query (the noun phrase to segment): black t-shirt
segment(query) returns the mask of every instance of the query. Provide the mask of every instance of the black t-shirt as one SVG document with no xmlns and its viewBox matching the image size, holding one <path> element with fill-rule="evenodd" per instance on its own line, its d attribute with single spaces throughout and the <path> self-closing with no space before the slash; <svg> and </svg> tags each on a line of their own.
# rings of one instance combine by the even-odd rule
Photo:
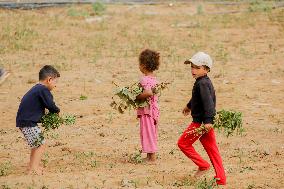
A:
<svg viewBox="0 0 284 189">
<path fill-rule="evenodd" d="M 61 110 L 56 106 L 51 93 L 46 86 L 45 86 L 41 84 L 37 84 L 31 88 L 23 97 L 19 106 L 16 119 L 16 127 L 33 127 L 37 125 L 37 124 L 45 113 L 45 108 L 49 110 L 49 112 L 53 113 L 57 113 Z"/>
<path fill-rule="evenodd" d="M 216 106 L 216 100 L 215 91 L 212 83 L 209 77 L 207 76 L 208 75 L 197 78 L 194 84 L 192 92 L 192 97 L 187 106 L 190 110 L 191 108 L 191 114 L 193 118 L 193 122 L 202 123 L 206 124 L 207 123 L 213 123 L 216 112 L 215 108 Z"/>
</svg>

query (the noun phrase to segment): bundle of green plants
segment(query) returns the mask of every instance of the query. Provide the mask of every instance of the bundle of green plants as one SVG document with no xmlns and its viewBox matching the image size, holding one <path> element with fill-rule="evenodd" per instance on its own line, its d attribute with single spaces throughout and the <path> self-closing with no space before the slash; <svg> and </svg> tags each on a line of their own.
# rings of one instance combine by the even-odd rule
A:
<svg viewBox="0 0 284 189">
<path fill-rule="evenodd" d="M 44 131 L 49 131 L 51 129 L 56 129 L 60 127 L 62 125 L 70 125 L 74 124 L 76 119 L 75 116 L 71 115 L 69 115 L 59 116 L 58 114 L 54 113 L 49 113 L 45 115 L 42 118 L 41 122 L 44 129 Z"/>
<path fill-rule="evenodd" d="M 44 115 L 41 120 L 41 126 L 43 127 L 43 131 L 42 131 L 40 136 L 39 136 L 38 140 L 35 141 L 35 145 L 42 144 L 43 141 L 46 136 L 48 136 L 48 133 L 52 131 L 53 130 L 57 129 L 63 125 L 70 125 L 74 124 L 76 120 L 75 116 L 71 115 L 66 115 L 60 116 L 59 114 L 55 113 L 49 113 L 45 115 Z"/>
<path fill-rule="evenodd" d="M 119 87 L 115 90 L 115 94 L 112 98 L 113 100 L 110 105 L 112 107 L 120 113 L 124 113 L 127 109 L 137 109 L 141 107 L 145 107 L 149 105 L 149 103 L 148 99 L 136 99 L 136 97 L 142 93 L 143 89 L 140 83 L 135 83 L 131 85 L 126 87 L 120 87 L 117 85 L 115 86 Z M 161 95 L 161 91 L 167 88 L 167 86 L 171 83 L 166 82 L 162 82 L 162 83 L 156 85 L 152 90 L 154 94 L 158 94 Z M 117 98 L 114 97 L 119 97 Z"/>
<path fill-rule="evenodd" d="M 242 122 L 242 114 L 241 112 L 226 110 L 223 109 L 223 110 L 217 112 L 216 116 L 214 118 L 214 122 L 213 127 L 214 129 L 218 129 L 218 131 L 224 133 L 227 137 L 232 136 L 233 136 L 234 133 L 239 135 L 243 133 L 244 130 Z M 195 129 L 196 133 L 196 135 L 201 135 L 206 132 L 207 132 L 207 127 L 206 129 L 205 125 L 201 125 L 199 128 Z"/>
</svg>

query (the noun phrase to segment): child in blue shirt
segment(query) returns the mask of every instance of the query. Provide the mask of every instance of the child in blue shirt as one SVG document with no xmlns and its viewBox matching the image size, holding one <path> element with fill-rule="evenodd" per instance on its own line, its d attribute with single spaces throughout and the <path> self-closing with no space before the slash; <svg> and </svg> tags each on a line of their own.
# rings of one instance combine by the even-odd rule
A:
<svg viewBox="0 0 284 189">
<path fill-rule="evenodd" d="M 32 87 L 23 97 L 19 106 L 16 119 L 16 127 L 18 127 L 24 135 L 28 143 L 31 148 L 30 161 L 28 167 L 28 174 L 32 173 L 39 174 L 43 174 L 43 169 L 40 165 L 41 158 L 45 150 L 44 140 L 40 143 L 38 143 L 39 139 L 41 135 L 41 131 L 37 124 L 45 113 L 45 109 L 47 109 L 52 113 L 59 113 L 60 109 L 56 106 L 53 100 L 53 96 L 50 91 L 56 87 L 57 81 L 60 76 L 59 72 L 53 67 L 49 65 L 45 65 L 39 72 L 39 83 Z"/>
</svg>

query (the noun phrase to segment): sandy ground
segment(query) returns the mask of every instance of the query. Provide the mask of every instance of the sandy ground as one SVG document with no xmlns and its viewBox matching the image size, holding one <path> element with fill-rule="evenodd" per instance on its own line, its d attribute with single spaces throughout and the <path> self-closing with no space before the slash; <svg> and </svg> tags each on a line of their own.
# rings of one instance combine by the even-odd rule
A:
<svg viewBox="0 0 284 189">
<path fill-rule="evenodd" d="M 0 100 L 0 171 L 0 187 L 5 188 L 128 188 L 195 188 L 196 182 L 192 176 L 197 167 L 177 149 L 176 142 L 182 132 L 191 121 L 191 117 L 184 117 L 181 111 L 190 98 L 193 81 L 190 74 L 190 68 L 182 62 L 200 49 L 207 52 L 214 58 L 214 67 L 209 75 L 215 86 L 217 97 L 217 109 L 232 109 L 242 112 L 245 131 L 243 135 L 228 138 L 217 132 L 217 140 L 226 171 L 228 184 L 226 188 L 233 189 L 272 188 L 277 189 L 284 188 L 284 118 L 283 96 L 284 92 L 284 9 L 279 8 L 268 11 L 247 12 L 249 5 L 221 5 L 209 3 L 175 3 L 171 5 L 165 3 L 158 5 L 109 5 L 101 16 L 97 16 L 93 13 L 91 5 L 75 6 L 34 10 L 0 10 L 0 64 L 12 73 L 5 83 L 1 85 Z M 160 81 L 172 81 L 171 86 L 160 97 L 161 118 L 159 128 L 159 147 L 157 165 L 137 164 L 130 161 L 131 157 L 139 153 L 140 147 L 138 122 L 134 110 L 122 115 L 111 109 L 109 105 L 115 87 L 113 81 L 123 86 L 137 81 L 141 75 L 138 68 L 138 55 L 145 48 L 157 49 L 161 54 L 161 66 L 157 74 Z M 46 166 L 44 176 L 27 176 L 24 172 L 29 159 L 29 149 L 22 135 L 15 126 L 15 117 L 21 97 L 37 82 L 39 68 L 46 64 L 51 64 L 57 67 L 62 76 L 56 89 L 53 93 L 56 101 L 63 113 L 75 114 L 78 120 L 74 126 L 65 126 L 57 130 L 47 141 L 48 147 L 42 163 Z M 209 159 L 198 141 L 195 146 L 204 158 Z M 210 179 L 215 175 L 212 168 L 206 177 Z M 81 95 L 87 96 L 87 100 L 80 100 Z M 225 12 L 241 11 L 233 14 Z"/>
</svg>

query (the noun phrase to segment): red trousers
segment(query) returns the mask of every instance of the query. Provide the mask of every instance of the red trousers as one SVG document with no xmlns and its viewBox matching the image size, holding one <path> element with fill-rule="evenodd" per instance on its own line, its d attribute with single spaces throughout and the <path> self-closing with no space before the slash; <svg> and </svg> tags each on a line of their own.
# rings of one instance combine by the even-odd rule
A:
<svg viewBox="0 0 284 189">
<path fill-rule="evenodd" d="M 206 133 L 201 136 L 197 136 L 193 134 L 189 134 L 185 133 L 196 128 L 200 127 L 201 124 L 192 122 L 184 132 L 181 136 L 178 141 L 178 145 L 182 152 L 196 164 L 199 168 L 199 170 L 206 170 L 210 168 L 210 164 L 201 157 L 195 150 L 193 146 L 192 146 L 195 141 L 199 139 L 207 153 L 213 166 L 214 167 L 216 176 L 215 177 L 217 180 L 217 184 L 221 185 L 225 185 L 226 183 L 226 178 L 224 169 L 222 164 L 222 160 L 216 143 L 215 134 L 213 129 L 212 129 L 207 133 Z"/>
</svg>

